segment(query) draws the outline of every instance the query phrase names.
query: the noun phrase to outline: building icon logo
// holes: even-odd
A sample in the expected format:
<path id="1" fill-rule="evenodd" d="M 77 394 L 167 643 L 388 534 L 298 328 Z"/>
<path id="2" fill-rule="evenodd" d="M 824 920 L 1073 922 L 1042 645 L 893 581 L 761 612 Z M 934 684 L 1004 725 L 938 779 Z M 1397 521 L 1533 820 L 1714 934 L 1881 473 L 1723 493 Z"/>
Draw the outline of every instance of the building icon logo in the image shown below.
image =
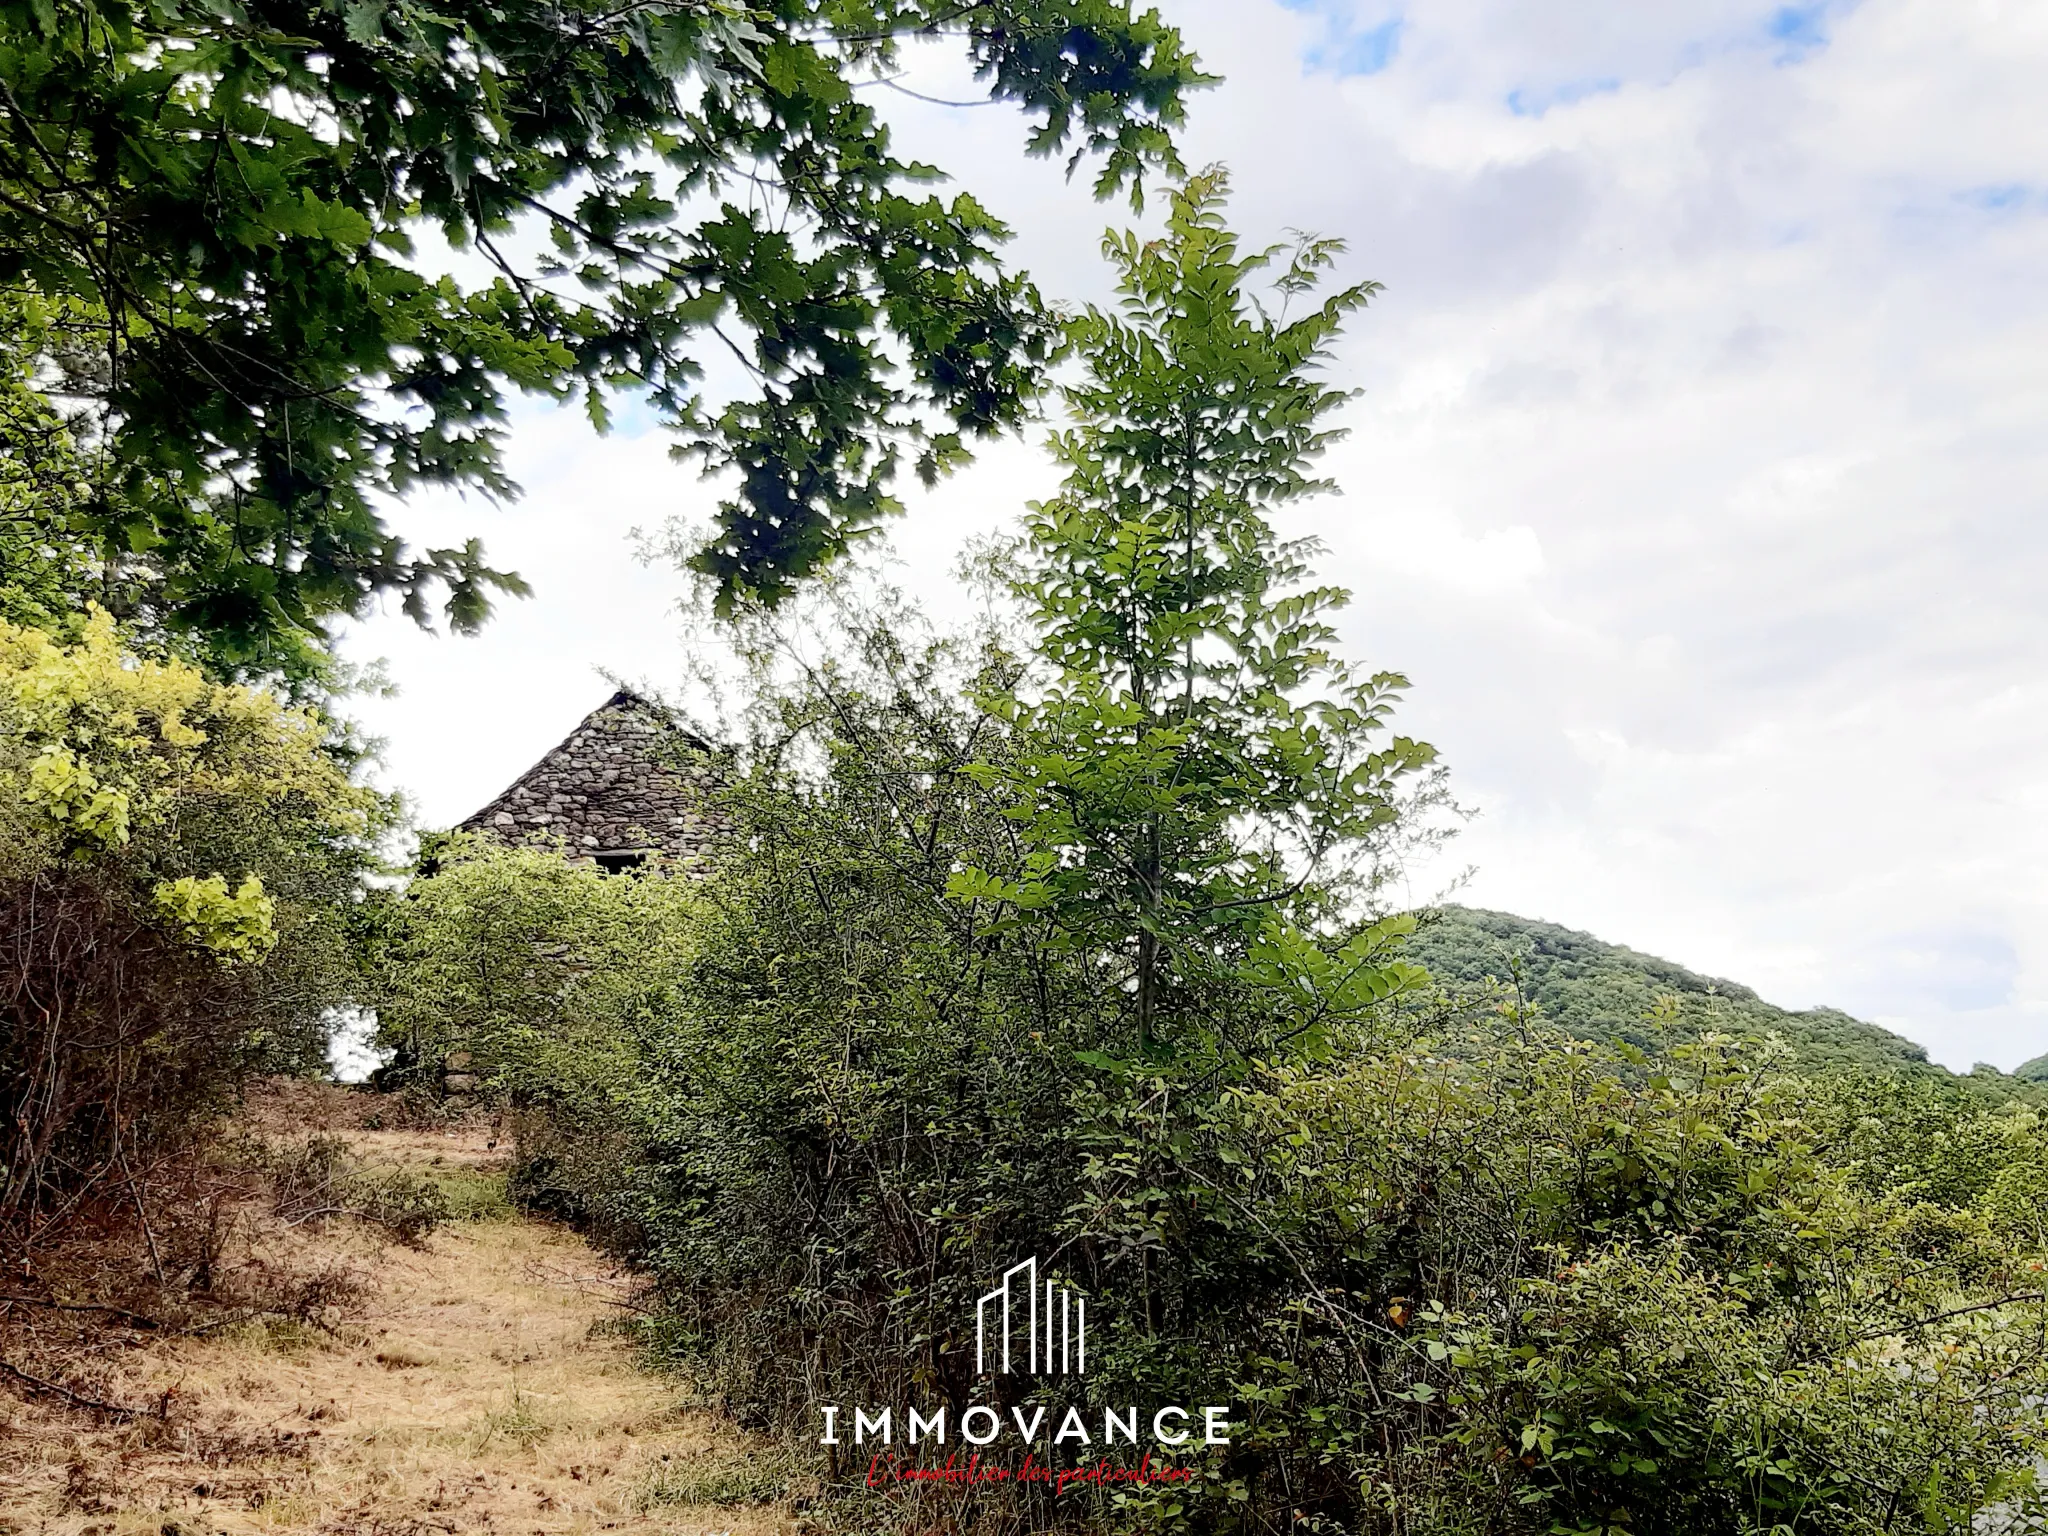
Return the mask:
<path id="1" fill-rule="evenodd" d="M 976 1311 L 976 1373 L 1086 1374 L 1086 1298 L 1070 1286 L 1048 1279 L 1040 1286 L 1036 1257 L 1021 1262 L 1003 1273 L 999 1287 L 978 1299 Z"/>

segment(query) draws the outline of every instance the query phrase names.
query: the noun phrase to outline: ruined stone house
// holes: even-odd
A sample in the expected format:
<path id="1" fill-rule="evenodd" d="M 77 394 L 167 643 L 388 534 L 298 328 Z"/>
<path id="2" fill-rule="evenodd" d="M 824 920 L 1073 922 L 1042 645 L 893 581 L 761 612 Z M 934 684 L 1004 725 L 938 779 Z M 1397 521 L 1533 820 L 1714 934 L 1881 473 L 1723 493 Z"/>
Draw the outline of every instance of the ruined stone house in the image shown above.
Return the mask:
<path id="1" fill-rule="evenodd" d="M 683 865 L 703 863 L 712 853 L 719 826 L 707 794 L 719 774 L 719 754 L 710 744 L 687 730 L 664 708 L 623 688 L 589 714 L 567 737 L 496 798 L 460 824 L 460 829 L 514 842 L 560 840 L 571 860 L 618 872 L 648 863 Z"/>

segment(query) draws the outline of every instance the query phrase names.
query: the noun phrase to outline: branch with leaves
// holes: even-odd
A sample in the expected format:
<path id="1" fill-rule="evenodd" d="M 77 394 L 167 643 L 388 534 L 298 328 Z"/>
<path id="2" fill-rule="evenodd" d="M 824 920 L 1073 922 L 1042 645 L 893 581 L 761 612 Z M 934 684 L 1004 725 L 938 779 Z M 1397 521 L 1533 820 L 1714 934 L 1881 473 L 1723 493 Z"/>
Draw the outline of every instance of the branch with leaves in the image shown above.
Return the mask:
<path id="1" fill-rule="evenodd" d="M 1037 291 L 998 259 L 1008 230 L 970 195 L 930 193 L 939 169 L 898 158 L 883 118 L 853 87 L 890 73 L 915 38 L 962 47 L 988 94 L 1034 120 L 1031 153 L 1098 159 L 1097 195 L 1138 194 L 1147 171 L 1176 169 L 1171 134 L 1204 76 L 1174 30 L 1127 0 L 817 0 L 769 9 L 719 0 L 431 0 L 0 0 L 0 291 L 23 303 L 80 303 L 98 315 L 98 349 L 57 348 L 47 333 L 10 326 L 0 338 L 104 451 L 91 535 L 103 559 L 145 561 L 164 574 L 148 595 L 167 623 L 207 635 L 224 670 L 304 670 L 298 643 L 389 590 L 423 623 L 437 606 L 457 630 L 482 622 L 494 591 L 524 591 L 471 544 L 416 558 L 385 525 L 384 503 L 431 484 L 513 495 L 502 457 L 508 395 L 580 398 L 601 428 L 616 397 L 645 397 L 689 453 L 734 485 L 698 563 L 725 596 L 778 598 L 897 508 L 890 487 L 904 469 L 933 480 L 1028 412 L 1053 337 Z M 482 282 L 436 275 L 414 249 L 423 230 L 486 258 Z M 737 399 L 711 400 L 703 387 L 705 347 L 732 349 L 748 380 Z"/>

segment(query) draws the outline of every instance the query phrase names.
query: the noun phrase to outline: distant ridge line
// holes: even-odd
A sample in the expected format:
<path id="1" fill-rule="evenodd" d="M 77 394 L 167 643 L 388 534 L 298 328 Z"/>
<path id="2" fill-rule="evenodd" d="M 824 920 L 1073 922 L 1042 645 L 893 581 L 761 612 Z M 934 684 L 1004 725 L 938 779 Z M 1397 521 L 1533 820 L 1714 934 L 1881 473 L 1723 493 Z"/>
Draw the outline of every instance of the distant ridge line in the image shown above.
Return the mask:
<path id="1" fill-rule="evenodd" d="M 1427 967 L 1440 982 L 1471 986 L 1493 977 L 1506 982 L 1519 958 L 1524 990 L 1543 1016 L 1567 1032 L 1585 1039 L 1654 1044 L 1657 1034 L 1644 1019 L 1659 994 L 1678 997 L 1685 1024 L 1751 1036 L 1780 1035 L 1804 1064 L 1882 1068 L 1948 1079 L 1959 1077 L 1930 1061 L 1924 1047 L 1878 1025 L 1826 1006 L 1796 1011 L 1769 1005 L 1752 989 L 1734 981 L 1702 975 L 1672 961 L 1607 942 L 1580 930 L 1499 911 L 1445 904 L 1424 914 L 1421 929 L 1409 942 L 1407 957 Z M 2039 1069 L 2039 1081 L 2048 1082 L 2048 1056 L 2015 1073 Z"/>

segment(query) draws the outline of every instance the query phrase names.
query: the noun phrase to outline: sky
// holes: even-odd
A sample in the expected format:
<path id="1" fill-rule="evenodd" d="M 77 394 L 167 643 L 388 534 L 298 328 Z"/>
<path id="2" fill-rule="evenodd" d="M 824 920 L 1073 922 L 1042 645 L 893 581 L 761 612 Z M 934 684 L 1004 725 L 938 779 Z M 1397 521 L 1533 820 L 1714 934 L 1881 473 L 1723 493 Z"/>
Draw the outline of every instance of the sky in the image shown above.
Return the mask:
<path id="1" fill-rule="evenodd" d="M 1908 1035 L 1948 1066 L 2013 1065 L 2048 1051 L 2048 290 L 2048 7 L 1994 0 L 1884 0 L 1786 6 L 1703 0 L 1622 6 L 1607 0 L 1159 0 L 1224 84 L 1193 99 L 1184 154 L 1230 166 L 1237 228 L 1260 242 L 1302 228 L 1348 241 L 1342 273 L 1387 285 L 1341 346 L 1332 377 L 1361 392 L 1325 465 L 1343 491 L 1289 512 L 1286 527 L 1326 541 L 1325 575 L 1355 591 L 1341 626 L 1354 655 L 1412 678 L 1401 727 L 1438 745 L 1471 819 L 1443 859 L 1410 875 L 1419 902 L 1470 870 L 1455 899 L 1566 924 L 1749 986 L 1782 1007 L 1837 1006 Z M 677 612 L 688 582 L 634 537 L 707 516 L 719 495 L 634 413 L 601 439 L 573 412 L 521 405 L 508 454 L 525 496 L 508 507 L 429 496 L 392 510 L 393 526 L 422 545 L 473 534 L 536 587 L 473 640 L 421 635 L 392 608 L 350 631 L 349 656 L 385 660 L 399 693 L 355 705 L 424 826 L 449 825 L 490 799 L 623 680 L 670 693 L 715 638 Z M 1048 293 L 1086 302 L 1107 292 L 1097 239 L 1133 216 L 1022 153 L 1024 123 L 1005 107 L 946 108 L 888 91 L 879 101 L 907 150 L 940 164 L 1018 230 L 1011 252 Z M 950 558 L 964 537 L 1002 527 L 1054 479 L 1031 442 L 1003 444 L 911 507 L 893 536 L 896 576 L 945 611 Z M 960 100 L 973 86 L 948 58 L 919 56 L 905 85 Z"/>

